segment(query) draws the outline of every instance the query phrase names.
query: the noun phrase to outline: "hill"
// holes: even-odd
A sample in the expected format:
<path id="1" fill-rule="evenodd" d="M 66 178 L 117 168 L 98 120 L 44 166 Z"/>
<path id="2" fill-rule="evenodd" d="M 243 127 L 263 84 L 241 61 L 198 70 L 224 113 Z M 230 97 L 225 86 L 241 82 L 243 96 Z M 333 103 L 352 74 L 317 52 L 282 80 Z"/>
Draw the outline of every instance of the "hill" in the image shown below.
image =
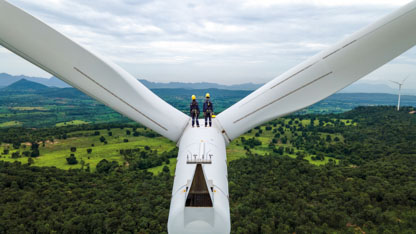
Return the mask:
<path id="1" fill-rule="evenodd" d="M 195 83 L 173 82 L 166 83 L 154 82 L 142 79 L 141 78 L 140 82 L 147 87 L 151 89 L 167 89 L 165 88 L 174 89 L 180 88 L 189 89 L 207 89 L 212 88 L 216 89 L 239 90 L 255 90 L 263 84 L 258 84 L 248 83 L 232 85 L 224 85 L 215 83 L 203 82 Z M 24 76 L 24 75 L 15 76 L 5 73 L 0 73 L 0 87 L 5 87 L 10 85 L 13 83 L 22 79 L 42 84 L 50 87 L 65 88 L 72 87 L 56 77 L 47 78 L 33 77 Z"/>
<path id="2" fill-rule="evenodd" d="M 236 90 L 247 90 L 251 91 L 256 89 L 262 86 L 263 84 L 246 83 L 240 84 L 230 85 L 226 85 L 214 83 L 204 82 L 191 83 L 177 82 L 173 82 L 163 83 L 153 82 L 145 80 L 140 80 L 141 83 L 150 89 L 213 89 Z"/>
<path id="3" fill-rule="evenodd" d="M 2 89 L 1 91 L 12 92 L 17 92 L 15 93 L 24 92 L 43 92 L 51 88 L 47 87 L 49 86 L 44 85 L 24 79 L 20 79 L 14 83 Z"/>
<path id="4" fill-rule="evenodd" d="M 23 79 L 45 85 L 51 87 L 63 88 L 68 87 L 72 87 L 61 80 L 55 77 L 48 78 L 30 77 L 22 75 L 16 76 L 4 73 L 0 73 L 0 87 L 5 87 L 10 85 L 18 81 Z"/>
<path id="5" fill-rule="evenodd" d="M 247 83 L 228 85 L 206 82 L 184 83 L 186 82 L 168 82 L 164 83 L 160 82 L 154 82 L 143 79 L 138 80 L 149 89 L 212 89 L 235 90 L 239 90 L 252 91 L 262 86 L 264 84 Z M 64 88 L 68 88 L 72 86 L 55 77 L 48 78 L 30 77 L 22 75 L 18 76 L 14 76 L 4 73 L 0 73 L 0 88 L 5 87 L 19 80 L 24 79 L 51 87 Z M 360 81 L 355 83 L 354 83 L 340 91 L 337 93 L 382 93 L 397 94 L 398 90 L 385 84 L 373 83 L 365 83 Z M 402 94 L 411 95 L 416 95 L 416 89 L 408 88 L 406 84 L 402 90 Z"/>

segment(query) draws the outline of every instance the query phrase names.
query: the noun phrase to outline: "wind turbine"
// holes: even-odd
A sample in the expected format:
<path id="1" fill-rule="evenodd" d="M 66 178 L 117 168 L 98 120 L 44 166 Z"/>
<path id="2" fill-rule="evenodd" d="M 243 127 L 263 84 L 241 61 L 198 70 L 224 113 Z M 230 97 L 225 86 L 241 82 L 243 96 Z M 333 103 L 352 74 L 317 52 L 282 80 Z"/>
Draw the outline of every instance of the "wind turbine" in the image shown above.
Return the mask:
<path id="1" fill-rule="evenodd" d="M 231 228 L 230 220 L 226 152 L 226 146 L 231 141 L 255 126 L 311 105 L 323 99 L 366 75 L 416 45 L 416 31 L 414 27 L 416 20 L 416 1 L 410 3 L 373 24 L 353 34 L 274 79 L 218 115 L 214 120 L 213 128 L 190 128 L 190 118 L 158 97 L 127 72 L 71 40 L 34 17 L 4 0 L 0 0 L 0 44 L 25 59 L 122 114 L 150 128 L 174 142 L 179 146 L 168 224 L 168 232 L 173 233 L 229 233 Z"/>
<path id="2" fill-rule="evenodd" d="M 404 83 L 407 79 L 409 77 L 407 77 L 404 79 L 403 80 L 400 84 L 399 82 L 390 80 L 392 82 L 399 85 L 398 99 L 397 110 L 398 112 L 400 108 L 401 92 L 401 88 Z"/>

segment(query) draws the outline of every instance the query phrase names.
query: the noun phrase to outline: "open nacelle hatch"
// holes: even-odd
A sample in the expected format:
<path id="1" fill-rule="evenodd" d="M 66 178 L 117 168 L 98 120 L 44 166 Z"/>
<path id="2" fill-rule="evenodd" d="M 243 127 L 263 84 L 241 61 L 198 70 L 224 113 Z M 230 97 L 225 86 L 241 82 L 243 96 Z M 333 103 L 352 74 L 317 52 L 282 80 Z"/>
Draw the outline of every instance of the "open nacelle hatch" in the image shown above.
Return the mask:
<path id="1" fill-rule="evenodd" d="M 213 207 L 213 203 L 211 197 L 204 174 L 201 164 L 197 164 L 192 183 L 190 189 L 189 193 L 188 193 L 185 205 L 187 207 Z"/>

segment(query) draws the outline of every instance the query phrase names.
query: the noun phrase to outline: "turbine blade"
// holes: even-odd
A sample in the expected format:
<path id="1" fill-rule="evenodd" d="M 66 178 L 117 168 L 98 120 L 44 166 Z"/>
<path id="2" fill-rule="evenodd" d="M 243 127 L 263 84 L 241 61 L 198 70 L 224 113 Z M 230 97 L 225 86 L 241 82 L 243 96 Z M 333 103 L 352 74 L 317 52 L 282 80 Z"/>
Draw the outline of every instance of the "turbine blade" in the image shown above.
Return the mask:
<path id="1" fill-rule="evenodd" d="M 108 106 L 135 121 L 141 123 L 173 141 L 177 141 L 180 137 L 184 128 L 189 120 L 189 117 L 162 100 L 143 85 L 136 79 L 118 66 L 99 57 L 22 10 L 3 0 L 0 0 L 0 44 L 30 62 Z"/>
<path id="2" fill-rule="evenodd" d="M 357 32 L 338 43 L 269 82 L 228 109 L 217 115 L 216 120 L 222 128 L 221 130 L 227 140 L 232 140 L 252 128 L 265 122 L 298 110 L 313 104 L 325 98 L 366 75 L 416 45 L 416 31 L 414 27 L 416 20 L 416 1 L 413 1 L 391 14 L 371 25 Z"/>
<path id="3" fill-rule="evenodd" d="M 390 80 L 389 81 L 399 85 L 401 85 L 399 82 Z"/>

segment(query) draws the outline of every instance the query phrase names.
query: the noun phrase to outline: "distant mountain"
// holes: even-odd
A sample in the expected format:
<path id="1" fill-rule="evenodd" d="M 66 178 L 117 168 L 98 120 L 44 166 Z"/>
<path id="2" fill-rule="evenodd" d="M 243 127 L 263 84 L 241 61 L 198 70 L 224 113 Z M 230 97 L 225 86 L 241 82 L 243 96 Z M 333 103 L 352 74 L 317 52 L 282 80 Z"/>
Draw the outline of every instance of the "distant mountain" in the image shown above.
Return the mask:
<path id="1" fill-rule="evenodd" d="M 254 90 L 262 86 L 263 84 L 246 83 L 242 84 L 232 85 L 225 85 L 214 83 L 205 82 L 191 83 L 175 82 L 163 83 L 153 82 L 145 80 L 138 80 L 149 89 L 159 89 L 163 88 L 174 89 L 180 88 L 178 89 L 207 89 L 214 88 L 212 89 L 234 90 Z"/>
<path id="2" fill-rule="evenodd" d="M 34 77 L 30 77 L 22 75 L 18 76 L 14 76 L 9 74 L 4 73 L 0 73 L 0 87 L 5 87 L 10 85 L 18 81 L 23 79 L 41 84 L 46 85 L 44 86 L 55 87 L 59 88 L 72 87 L 66 83 L 55 77 L 49 78 L 50 79 L 44 78 Z"/>
<path id="3" fill-rule="evenodd" d="M 188 89 L 206 89 L 213 88 L 217 89 L 236 90 L 254 90 L 263 85 L 261 84 L 248 83 L 233 85 L 225 85 L 214 83 L 203 82 L 195 83 L 172 82 L 164 83 L 152 82 L 143 79 L 139 81 L 144 85 L 150 89 L 168 88 L 171 89 L 179 88 Z M 10 85 L 17 81 L 23 79 L 34 82 L 42 84 L 50 87 L 65 88 L 72 87 L 56 77 L 48 78 L 30 77 L 22 75 L 18 76 L 14 76 L 6 73 L 0 73 L 0 87 L 5 87 Z"/>
<path id="4" fill-rule="evenodd" d="M 379 84 L 359 83 L 355 83 L 338 92 L 341 93 L 383 93 L 396 94 L 398 93 L 398 89 L 391 88 L 391 87 L 385 84 Z M 416 95 L 416 90 L 408 89 L 402 89 L 402 94 L 412 95 Z M 405 87 L 405 86 L 406 85 L 402 86 Z"/>
<path id="5" fill-rule="evenodd" d="M 0 90 L 3 91 L 7 91 L 11 92 L 12 91 L 18 92 L 22 92 L 33 91 L 31 92 L 38 91 L 42 91 L 50 89 L 48 86 L 34 82 L 24 79 L 20 79 L 14 83 Z"/>
<path id="6" fill-rule="evenodd" d="M 232 90 L 239 90 L 252 91 L 262 86 L 263 84 L 248 83 L 232 85 L 227 85 L 205 82 L 192 83 L 176 82 L 171 82 L 165 83 L 148 81 L 141 78 L 140 82 L 149 89 L 186 89 L 190 90 L 194 89 L 201 90 L 211 89 Z M 49 87 L 68 88 L 71 86 L 55 77 L 49 78 L 50 79 L 35 77 L 29 77 L 22 75 L 18 76 L 14 76 L 4 73 L 0 73 L 0 88 L 8 86 L 22 79 L 42 84 Z M 337 93 L 380 93 L 397 94 L 398 90 L 385 84 L 378 84 L 362 83 L 361 82 L 350 85 Z M 406 89 L 406 84 L 402 90 L 402 94 L 409 95 L 416 95 L 416 89 Z"/>

